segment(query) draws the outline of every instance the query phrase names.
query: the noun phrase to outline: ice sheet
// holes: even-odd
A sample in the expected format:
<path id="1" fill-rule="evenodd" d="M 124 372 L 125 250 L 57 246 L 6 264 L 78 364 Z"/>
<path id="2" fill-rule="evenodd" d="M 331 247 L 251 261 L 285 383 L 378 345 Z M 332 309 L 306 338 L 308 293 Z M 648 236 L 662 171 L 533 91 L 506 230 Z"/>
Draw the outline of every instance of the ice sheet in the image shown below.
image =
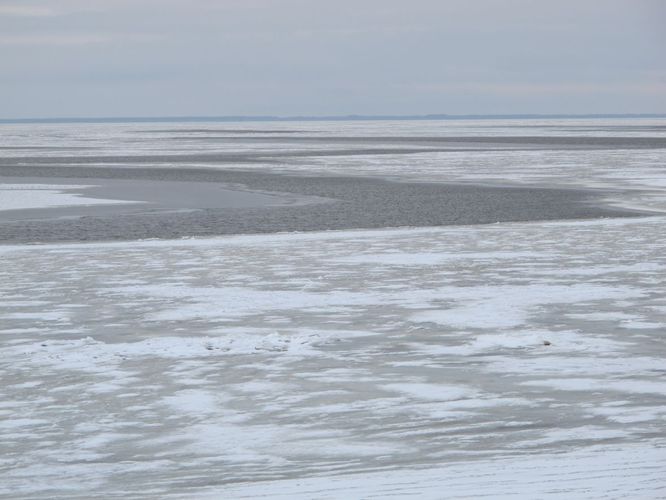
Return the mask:
<path id="1" fill-rule="evenodd" d="M 0 247 L 0 496 L 15 498 L 145 497 L 150 498 L 382 498 L 393 497 L 660 498 L 666 489 L 666 384 L 664 380 L 666 352 L 666 217 L 504 224 L 468 227 L 261 235 L 189 240 Z M 257 169 L 447 181 L 611 188 L 618 204 L 666 210 L 665 148 L 497 146 L 453 145 L 445 152 L 423 143 L 407 154 L 392 145 L 391 137 L 458 136 L 666 137 L 665 120 L 545 120 L 535 121 L 317 123 L 261 124 L 266 133 L 251 132 L 257 124 L 234 124 L 246 139 L 220 139 L 229 124 L 5 125 L 2 134 L 3 157 L 40 164 L 56 155 L 62 165 L 127 165 L 117 157 L 175 155 L 170 159 L 145 161 L 141 166 Z M 360 143 L 347 155 L 335 136 L 388 137 L 379 145 L 397 150 L 383 154 L 360 153 L 379 146 Z M 30 190 L 41 203 L 71 200 L 68 186 L 40 185 Z M 253 162 L 200 162 L 175 157 L 203 153 L 253 155 Z M 270 132 L 286 128 L 328 140 L 297 143 Z"/>
<path id="2" fill-rule="evenodd" d="M 385 495 L 435 497 L 445 490 L 455 497 L 491 491 L 493 496 L 532 495 L 547 497 L 623 496 L 640 490 L 647 499 L 666 488 L 666 455 L 662 423 L 666 399 L 664 371 L 666 308 L 665 253 L 666 219 L 657 217 L 638 220 L 497 224 L 489 226 L 295 234 L 101 244 L 10 246 L 0 249 L 0 301 L 1 383 L 2 494 L 74 497 L 121 494 L 168 497 L 252 497 L 276 494 L 291 498 Z"/>
<path id="3" fill-rule="evenodd" d="M 610 194 L 612 201 L 623 206 L 666 210 L 666 188 L 663 177 L 663 166 L 666 162 L 666 148 L 619 147 L 611 142 L 604 147 L 585 146 L 585 138 L 617 138 L 620 145 L 622 138 L 654 138 L 664 140 L 666 119 L 641 119 L 583 119 L 317 122 L 262 123 L 260 127 L 256 123 L 132 124 L 78 124 L 4 125 L 0 146 L 9 147 L 1 153 L 6 157 L 42 159 L 55 153 L 63 157 L 57 164 L 81 165 L 81 158 L 90 158 L 89 165 L 102 168 L 109 165 L 127 166 L 127 156 L 174 155 L 160 160 L 148 161 L 141 166 L 253 169 L 325 174 L 366 175 L 436 181 L 599 188 L 629 191 L 621 196 Z M 418 140 L 424 137 L 445 138 L 456 137 L 536 137 L 575 138 L 582 143 L 581 147 L 540 146 L 536 144 L 452 144 L 444 148 Z M 353 143 L 354 154 L 343 154 L 351 145 L 335 141 L 341 137 L 385 138 L 381 143 L 364 144 L 361 140 Z M 229 154 L 227 161 L 184 160 L 187 154 Z M 395 152 L 373 153 L 378 147 L 391 148 Z M 391 138 L 411 138 L 415 140 L 399 142 Z M 311 140 L 299 142 L 299 136 L 308 136 Z M 318 154 L 334 151 L 337 155 Z"/>

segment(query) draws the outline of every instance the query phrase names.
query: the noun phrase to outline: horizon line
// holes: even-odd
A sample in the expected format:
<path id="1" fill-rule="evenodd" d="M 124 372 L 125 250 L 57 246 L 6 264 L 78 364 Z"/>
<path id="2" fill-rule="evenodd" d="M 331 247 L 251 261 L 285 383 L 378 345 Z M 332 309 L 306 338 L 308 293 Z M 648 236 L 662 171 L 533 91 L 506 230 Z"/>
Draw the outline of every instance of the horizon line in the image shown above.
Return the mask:
<path id="1" fill-rule="evenodd" d="M 271 115 L 218 115 L 214 116 L 198 115 L 136 116 L 63 117 L 9 118 L 0 118 L 0 124 L 59 123 L 139 123 L 162 122 L 277 122 L 304 121 L 383 121 L 416 120 L 473 120 L 496 119 L 568 119 L 613 118 L 666 118 L 666 113 L 593 113 L 571 114 L 555 114 L 526 113 L 522 114 L 439 114 L 391 115 L 354 114 L 342 115 L 293 115 L 289 116 Z"/>

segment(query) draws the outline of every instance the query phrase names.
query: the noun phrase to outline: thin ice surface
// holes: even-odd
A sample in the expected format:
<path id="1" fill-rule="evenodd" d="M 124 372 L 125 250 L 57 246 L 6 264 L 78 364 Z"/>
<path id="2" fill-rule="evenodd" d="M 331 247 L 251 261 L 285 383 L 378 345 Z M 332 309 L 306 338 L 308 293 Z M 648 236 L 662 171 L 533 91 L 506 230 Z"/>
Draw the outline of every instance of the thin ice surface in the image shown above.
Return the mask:
<path id="1" fill-rule="evenodd" d="M 115 244 L 4 247 L 0 252 L 1 364 L 0 493 L 11 496 L 85 497 L 95 495 L 250 497 L 281 493 L 285 497 L 367 497 L 489 494 L 547 496 L 659 497 L 666 487 L 664 333 L 666 326 L 666 219 L 658 218 L 379 231 L 356 231 Z"/>
<path id="2" fill-rule="evenodd" d="M 39 208 L 104 205 L 126 204 L 141 203 L 131 201 L 121 200 L 89 198 L 76 193 L 67 193 L 68 190 L 85 188 L 90 186 L 49 184 L 16 184 L 0 183 L 0 211 L 9 210 L 19 210 Z"/>

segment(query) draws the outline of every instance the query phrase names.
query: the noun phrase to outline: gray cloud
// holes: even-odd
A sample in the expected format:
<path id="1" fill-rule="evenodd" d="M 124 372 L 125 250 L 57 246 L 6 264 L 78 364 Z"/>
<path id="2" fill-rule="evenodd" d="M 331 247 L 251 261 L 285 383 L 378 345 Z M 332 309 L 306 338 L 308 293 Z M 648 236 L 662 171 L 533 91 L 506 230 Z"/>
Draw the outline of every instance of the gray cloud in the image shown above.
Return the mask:
<path id="1" fill-rule="evenodd" d="M 16 4 L 9 5 L 0 5 L 0 17 L 38 17 L 51 16 L 55 15 L 55 11 L 51 8 L 47 6 Z"/>
<path id="2" fill-rule="evenodd" d="M 659 0 L 602 0 L 543 2 L 528 0 L 229 0 L 60 0 L 25 0 L 0 4 L 0 113 L 5 117 L 47 116 L 284 114 L 511 113 L 666 112 L 665 4 Z"/>

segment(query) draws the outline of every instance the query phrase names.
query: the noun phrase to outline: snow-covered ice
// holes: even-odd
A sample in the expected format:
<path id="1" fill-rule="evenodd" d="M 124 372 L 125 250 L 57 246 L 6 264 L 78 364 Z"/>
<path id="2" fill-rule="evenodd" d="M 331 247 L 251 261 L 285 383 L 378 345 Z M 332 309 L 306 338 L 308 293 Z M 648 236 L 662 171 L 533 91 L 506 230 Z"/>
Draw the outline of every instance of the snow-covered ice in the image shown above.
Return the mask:
<path id="1" fill-rule="evenodd" d="M 0 246 L 0 495 L 9 498 L 263 498 L 461 498 L 663 498 L 666 488 L 666 216 L 639 218 L 241 236 L 164 241 Z M 411 178 L 568 185 L 622 189 L 629 182 L 638 189 L 621 198 L 622 204 L 666 208 L 661 175 L 666 157 L 663 149 L 637 150 L 458 152 L 406 156 L 316 158 L 288 164 L 292 169 L 317 172 L 358 168 L 361 173 L 395 175 L 408 167 Z M 452 125 L 403 123 L 396 127 L 380 124 L 299 124 L 318 133 L 438 133 Z M 79 131 L 88 143 L 98 141 L 101 149 L 114 147 L 106 125 Z M 477 135 L 482 124 L 455 124 L 457 135 Z M 47 145 L 54 126 L 34 127 Z M 129 136 L 137 125 L 114 128 Z M 26 140 L 17 125 L 14 143 Z"/>
<path id="2" fill-rule="evenodd" d="M 512 223 L 471 227 L 361 231 L 102 244 L 8 246 L 1 248 L 2 388 L 3 494 L 79 497 L 96 494 L 253 497 L 274 493 L 294 497 L 337 497 L 342 490 L 359 497 L 389 495 L 438 497 L 443 488 L 463 497 L 495 488 L 499 496 L 535 492 L 545 497 L 597 491 L 617 497 L 637 491 L 654 498 L 666 487 L 664 344 L 666 281 L 659 269 L 665 264 L 666 219 L 657 217 L 627 221 Z M 505 475 L 507 468 L 522 473 Z"/>

